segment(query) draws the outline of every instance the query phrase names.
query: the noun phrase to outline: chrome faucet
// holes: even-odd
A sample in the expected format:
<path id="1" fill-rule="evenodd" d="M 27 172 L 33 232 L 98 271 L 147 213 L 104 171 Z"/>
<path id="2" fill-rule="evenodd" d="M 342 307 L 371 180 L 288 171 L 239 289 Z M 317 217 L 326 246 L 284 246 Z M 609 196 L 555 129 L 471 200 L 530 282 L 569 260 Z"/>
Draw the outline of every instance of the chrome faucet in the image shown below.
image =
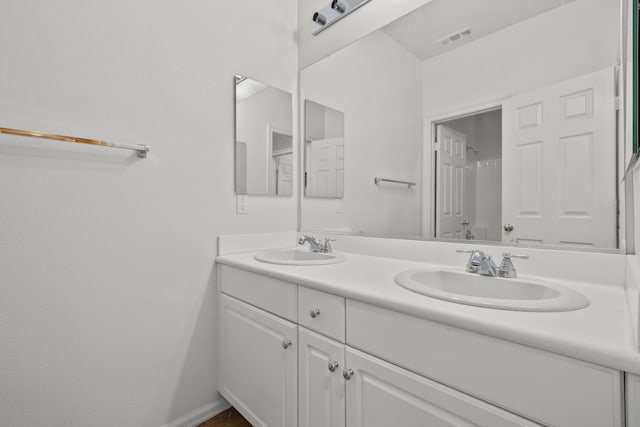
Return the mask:
<path id="1" fill-rule="evenodd" d="M 488 276 L 494 277 L 498 275 L 498 268 L 493 261 L 491 256 L 485 255 L 483 251 L 479 250 L 457 250 L 457 252 L 462 253 L 469 253 L 471 254 L 467 262 L 466 267 L 466 272 L 473 273 Z"/>
<path id="2" fill-rule="evenodd" d="M 305 235 L 300 237 L 298 241 L 298 245 L 303 245 L 308 242 L 312 252 L 331 253 L 332 249 L 330 242 L 336 240 L 334 239 L 326 238 L 322 241 L 312 236 Z"/>
<path id="3" fill-rule="evenodd" d="M 466 265 L 466 271 L 470 273 L 474 273 L 487 276 L 507 278 L 517 278 L 517 273 L 511 259 L 514 258 L 528 259 L 529 255 L 514 255 L 508 252 L 503 253 L 503 259 L 499 268 L 494 263 L 491 256 L 487 256 L 480 250 L 456 250 L 460 253 L 469 253 L 471 254 Z"/>

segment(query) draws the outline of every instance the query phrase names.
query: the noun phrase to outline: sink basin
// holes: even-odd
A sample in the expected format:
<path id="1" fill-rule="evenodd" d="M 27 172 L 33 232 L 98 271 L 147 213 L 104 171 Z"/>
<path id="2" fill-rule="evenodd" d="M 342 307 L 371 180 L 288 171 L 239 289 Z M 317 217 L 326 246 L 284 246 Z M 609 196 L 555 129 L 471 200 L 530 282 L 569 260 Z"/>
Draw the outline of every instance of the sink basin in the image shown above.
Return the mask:
<path id="1" fill-rule="evenodd" d="M 565 311 L 581 309 L 589 305 L 589 300 L 581 294 L 558 284 L 536 279 L 522 278 L 509 279 L 483 276 L 454 270 L 438 269 L 419 269 L 405 271 L 396 275 L 394 279 L 397 284 L 409 290 L 423 295 L 456 303 L 506 310 L 527 311 Z"/>
<path id="2" fill-rule="evenodd" d="M 278 250 L 272 250 L 260 253 L 255 255 L 254 258 L 259 261 L 267 263 L 285 265 L 321 265 L 339 263 L 345 261 L 345 255 L 337 253 L 326 253 L 312 252 L 302 249 L 280 249 Z"/>

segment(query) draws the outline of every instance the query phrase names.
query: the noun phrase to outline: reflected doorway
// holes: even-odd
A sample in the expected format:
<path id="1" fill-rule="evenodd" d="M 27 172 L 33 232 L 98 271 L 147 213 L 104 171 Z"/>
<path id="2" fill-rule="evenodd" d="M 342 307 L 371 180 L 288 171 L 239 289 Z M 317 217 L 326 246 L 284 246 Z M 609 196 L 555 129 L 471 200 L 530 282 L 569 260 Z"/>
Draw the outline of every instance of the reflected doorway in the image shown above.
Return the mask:
<path id="1" fill-rule="evenodd" d="M 269 194 L 274 194 L 277 196 L 289 196 L 293 194 L 293 140 L 292 135 L 281 130 L 269 128 L 270 149 L 269 174 Z"/>
<path id="2" fill-rule="evenodd" d="M 502 109 L 498 108 L 480 112 L 436 123 L 435 141 L 436 155 L 436 238 L 453 239 L 502 241 L 502 213 Z"/>

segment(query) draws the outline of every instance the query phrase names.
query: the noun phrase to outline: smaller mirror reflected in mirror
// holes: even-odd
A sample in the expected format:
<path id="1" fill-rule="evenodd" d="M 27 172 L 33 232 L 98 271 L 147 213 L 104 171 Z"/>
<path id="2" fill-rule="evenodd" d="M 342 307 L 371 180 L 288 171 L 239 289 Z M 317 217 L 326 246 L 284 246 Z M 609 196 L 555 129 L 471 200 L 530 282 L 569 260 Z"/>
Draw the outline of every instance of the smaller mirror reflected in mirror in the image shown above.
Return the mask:
<path id="1" fill-rule="evenodd" d="M 306 197 L 329 198 L 344 198 L 344 113 L 312 101 L 306 99 L 305 104 L 305 193 Z"/>
<path id="2" fill-rule="evenodd" d="M 274 88 L 243 76 L 235 76 L 235 193 L 268 196 L 291 196 L 293 192 L 293 175 L 292 95 L 285 91 Z"/>

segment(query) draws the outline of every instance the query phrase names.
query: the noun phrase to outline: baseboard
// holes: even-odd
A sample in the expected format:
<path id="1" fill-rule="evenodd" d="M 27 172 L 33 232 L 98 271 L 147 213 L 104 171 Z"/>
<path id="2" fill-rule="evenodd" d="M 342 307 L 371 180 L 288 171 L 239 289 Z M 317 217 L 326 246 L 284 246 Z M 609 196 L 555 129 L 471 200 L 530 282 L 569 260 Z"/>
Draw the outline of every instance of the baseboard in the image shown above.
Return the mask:
<path id="1" fill-rule="evenodd" d="M 164 425 L 163 427 L 194 427 L 203 422 L 228 409 L 231 405 L 224 399 L 220 398 L 220 399 L 210 404 L 208 404 L 196 409 L 169 423 Z"/>

